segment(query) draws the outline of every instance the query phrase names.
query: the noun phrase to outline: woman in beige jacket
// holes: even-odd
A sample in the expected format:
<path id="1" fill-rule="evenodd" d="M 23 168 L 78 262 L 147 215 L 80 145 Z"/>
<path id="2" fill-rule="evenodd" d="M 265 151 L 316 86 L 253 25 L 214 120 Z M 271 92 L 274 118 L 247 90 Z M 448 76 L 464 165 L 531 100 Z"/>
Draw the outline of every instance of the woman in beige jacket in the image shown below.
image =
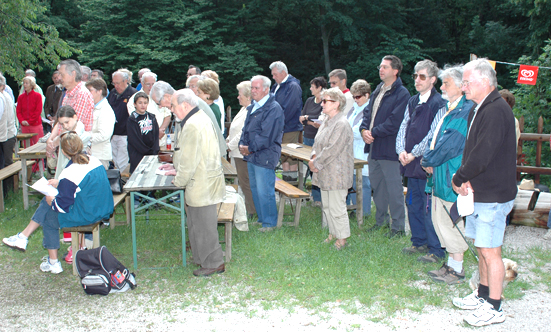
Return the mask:
<path id="1" fill-rule="evenodd" d="M 336 238 L 335 247 L 339 250 L 346 246 L 346 240 L 350 235 L 350 229 L 346 203 L 346 197 L 349 189 L 352 185 L 354 164 L 353 145 L 353 133 L 344 113 L 346 101 L 344 94 L 336 87 L 322 92 L 322 111 L 326 117 L 316 135 L 309 166 L 313 174 L 312 184 L 318 186 L 321 190 L 321 196 L 324 215 L 328 223 L 329 229 L 329 235 L 325 242 L 329 243 Z"/>

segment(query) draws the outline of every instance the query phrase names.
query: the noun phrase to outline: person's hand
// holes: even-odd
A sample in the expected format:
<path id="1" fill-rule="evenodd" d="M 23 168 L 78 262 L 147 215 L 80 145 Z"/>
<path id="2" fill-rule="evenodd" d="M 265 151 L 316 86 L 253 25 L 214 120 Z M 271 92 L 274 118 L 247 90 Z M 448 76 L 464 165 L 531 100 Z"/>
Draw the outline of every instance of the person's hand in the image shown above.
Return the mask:
<path id="1" fill-rule="evenodd" d="M 469 181 L 462 183 L 460 187 L 458 187 L 453 183 L 453 179 L 452 181 L 452 186 L 454 191 L 460 195 L 465 196 L 468 194 L 468 189 L 470 188 L 473 193 L 474 191 L 470 183 L 470 181 Z"/>
<path id="2" fill-rule="evenodd" d="M 319 172 L 319 171 L 314 165 L 314 159 L 316 158 L 312 159 L 311 159 L 308 164 L 309 167 L 312 172 L 315 173 Z"/>
<path id="3" fill-rule="evenodd" d="M 173 165 L 174 164 L 163 164 L 157 169 L 162 170 L 168 170 L 175 169 Z"/>
<path id="4" fill-rule="evenodd" d="M 46 201 L 49 206 L 51 206 L 53 201 L 55 198 L 55 196 L 46 196 Z"/>
<path id="5" fill-rule="evenodd" d="M 403 151 L 399 154 L 399 160 L 402 166 L 405 166 L 407 163 L 407 152 Z"/>
<path id="6" fill-rule="evenodd" d="M 249 151 L 248 146 L 239 145 L 239 149 L 240 153 L 244 156 L 248 156 L 250 153 Z"/>
<path id="7" fill-rule="evenodd" d="M 57 179 L 50 179 L 49 181 L 48 179 L 48 184 L 54 187 L 55 188 L 57 188 L 59 183 L 59 180 Z"/>
<path id="8" fill-rule="evenodd" d="M 20 123 L 24 126 L 29 126 L 29 123 L 28 122 L 24 120 L 25 121 L 23 121 Z"/>
<path id="9" fill-rule="evenodd" d="M 303 115 L 299 117 L 299 122 L 302 123 L 307 119 L 306 116 Z"/>
<path id="10" fill-rule="evenodd" d="M 161 131 L 160 129 L 159 134 L 159 139 L 161 140 L 165 135 L 165 134 L 164 130 Z"/>
<path id="11" fill-rule="evenodd" d="M 176 176 L 176 170 L 174 169 L 170 169 L 172 170 L 168 170 L 165 172 L 165 176 Z"/>
<path id="12" fill-rule="evenodd" d="M 433 174 L 433 167 L 423 167 L 424 170 L 429 174 Z"/>
<path id="13" fill-rule="evenodd" d="M 308 124 L 316 128 L 319 128 L 321 125 L 322 124 L 311 121 L 308 121 Z"/>
<path id="14" fill-rule="evenodd" d="M 371 131 L 367 130 L 364 130 L 362 133 L 362 138 L 366 144 L 370 144 L 374 141 L 374 137 L 372 136 Z"/>
<path id="15" fill-rule="evenodd" d="M 47 142 L 46 151 L 48 156 L 53 157 L 54 157 L 55 150 L 56 148 L 55 144 L 52 140 L 48 139 L 47 138 Z"/>

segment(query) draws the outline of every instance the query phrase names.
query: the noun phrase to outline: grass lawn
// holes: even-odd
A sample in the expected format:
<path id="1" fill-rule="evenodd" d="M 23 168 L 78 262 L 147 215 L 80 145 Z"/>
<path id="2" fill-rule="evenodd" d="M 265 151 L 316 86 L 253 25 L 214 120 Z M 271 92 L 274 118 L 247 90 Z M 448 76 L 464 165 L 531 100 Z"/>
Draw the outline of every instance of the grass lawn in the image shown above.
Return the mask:
<path id="1" fill-rule="evenodd" d="M 417 256 L 401 255 L 401 249 L 411 244 L 408 237 L 388 239 L 384 235 L 385 229 L 371 234 L 365 231 L 373 222 L 373 218 L 368 219 L 365 226 L 359 229 L 355 218 L 351 219 L 351 235 L 348 247 L 341 251 L 334 250 L 333 245 L 322 243 L 329 231 L 321 228 L 321 210 L 304 203 L 299 228 L 285 226 L 273 232 L 263 233 L 257 231 L 258 226 L 249 225 L 250 232 L 233 231 L 233 244 L 232 261 L 226 265 L 226 273 L 208 278 L 195 278 L 191 272 L 198 267 L 190 264 L 186 267 L 181 266 L 181 235 L 179 215 L 167 215 L 167 210 L 152 210 L 148 223 L 142 215 L 137 221 L 138 255 L 139 269 L 136 273 L 139 287 L 132 292 L 133 296 L 166 294 L 168 300 L 172 294 L 184 295 L 185 300 L 179 306 L 208 305 L 214 310 L 247 312 L 250 303 L 260 304 L 264 309 L 283 308 L 290 310 L 298 306 L 317 312 L 329 312 L 336 305 L 350 313 L 369 313 L 372 320 L 379 321 L 401 309 L 420 311 L 426 306 L 451 307 L 451 297 L 471 292 L 467 284 L 452 286 L 435 283 L 426 275 L 427 271 L 439 268 L 440 264 L 425 264 L 417 262 Z M 42 230 L 38 229 L 31 237 L 25 254 L 2 245 L 0 252 L 0 261 L 27 275 L 31 284 L 47 280 L 49 288 L 62 287 L 69 290 L 76 301 L 83 293 L 78 278 L 72 275 L 72 268 L 63 261 L 64 272 L 56 277 L 39 271 L 40 259 L 48 253 L 42 247 Z M 8 196 L 5 212 L 0 217 L 0 237 L 7 237 L 19 232 L 26 226 L 37 206 L 39 196 L 32 196 L 30 210 L 23 210 L 21 192 Z M 101 241 L 128 269 L 133 270 L 131 226 L 118 226 L 113 230 L 106 228 L 101 229 Z M 531 249 L 527 252 L 513 252 L 504 248 L 504 256 L 520 262 L 524 261 L 533 265 L 532 271 L 539 277 L 533 282 L 551 284 L 551 279 L 542 266 L 551 260 L 551 253 L 546 250 Z M 514 282 L 506 288 L 505 297 L 511 299 L 522 297 L 524 290 L 534 287 L 534 283 Z M 468 279 L 476 266 L 476 259 L 467 251 L 464 262 Z M 155 304 L 160 308 L 169 307 L 167 302 Z M 61 254 L 65 252 L 69 244 L 62 244 Z M 219 226 L 220 238 L 223 239 L 223 227 Z M 292 221 L 292 216 L 286 216 L 286 221 Z M 186 260 L 191 263 L 189 251 Z"/>

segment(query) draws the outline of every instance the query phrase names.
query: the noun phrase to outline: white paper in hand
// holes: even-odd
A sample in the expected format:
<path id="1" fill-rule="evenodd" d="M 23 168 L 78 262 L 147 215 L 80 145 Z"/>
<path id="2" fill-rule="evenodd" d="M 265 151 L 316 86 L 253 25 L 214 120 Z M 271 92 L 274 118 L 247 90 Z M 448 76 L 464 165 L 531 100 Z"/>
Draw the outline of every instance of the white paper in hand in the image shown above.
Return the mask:
<path id="1" fill-rule="evenodd" d="M 48 184 L 48 180 L 47 180 L 43 177 L 37 181 L 31 186 L 30 187 L 46 196 L 55 196 L 58 194 L 58 190 L 54 187 L 52 185 Z"/>
<path id="2" fill-rule="evenodd" d="M 458 212 L 460 216 L 466 216 L 470 215 L 474 213 L 474 196 L 472 190 L 469 188 L 467 189 L 468 193 L 466 196 L 460 195 L 458 195 L 457 200 L 457 204 Z"/>

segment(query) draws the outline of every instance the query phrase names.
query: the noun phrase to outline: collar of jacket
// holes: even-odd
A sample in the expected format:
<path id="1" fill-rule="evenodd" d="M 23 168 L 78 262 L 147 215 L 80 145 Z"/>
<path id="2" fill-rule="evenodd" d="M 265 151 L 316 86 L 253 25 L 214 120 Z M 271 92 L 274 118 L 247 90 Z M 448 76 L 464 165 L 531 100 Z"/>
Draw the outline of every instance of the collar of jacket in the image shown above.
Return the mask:
<path id="1" fill-rule="evenodd" d="M 199 110 L 198 106 L 196 106 L 187 114 L 181 122 L 180 124 L 182 129 L 183 128 L 188 119 L 199 111 Z"/>
<path id="2" fill-rule="evenodd" d="M 391 85 L 391 89 L 387 91 L 388 94 L 392 94 L 397 88 L 403 85 L 402 81 L 400 77 L 397 77 L 396 81 Z M 377 87 L 374 93 L 372 94 L 375 96 L 377 96 L 384 85 L 384 82 L 381 82 Z"/>

